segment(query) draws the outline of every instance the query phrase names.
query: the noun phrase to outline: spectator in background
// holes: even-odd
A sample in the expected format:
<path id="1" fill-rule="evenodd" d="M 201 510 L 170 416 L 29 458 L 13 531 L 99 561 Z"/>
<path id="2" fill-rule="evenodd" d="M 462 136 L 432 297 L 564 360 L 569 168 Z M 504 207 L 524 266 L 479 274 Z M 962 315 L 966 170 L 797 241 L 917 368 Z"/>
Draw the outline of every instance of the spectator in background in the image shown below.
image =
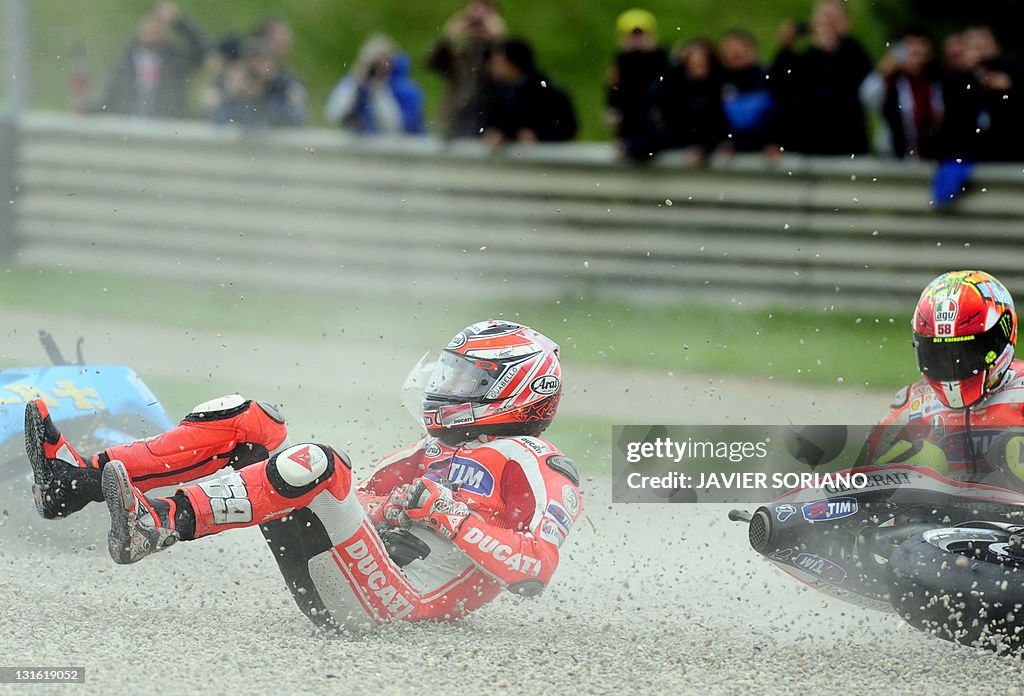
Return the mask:
<path id="1" fill-rule="evenodd" d="M 573 138 L 577 131 L 577 121 L 571 99 L 567 92 L 537 69 L 532 49 L 526 41 L 511 38 L 498 44 L 491 51 L 489 65 L 491 76 L 496 85 L 495 99 L 490 109 L 485 131 L 485 139 L 494 147 L 510 141 L 522 143 L 565 141 Z"/>
<path id="2" fill-rule="evenodd" d="M 265 40 L 252 35 L 243 42 L 239 60 L 227 64 L 216 87 L 212 102 L 214 122 L 219 124 L 234 123 L 252 127 L 283 126 L 300 126 L 305 122 L 307 97 L 305 88 L 296 78 L 282 68 L 273 48 Z"/>
<path id="3" fill-rule="evenodd" d="M 944 110 L 941 69 L 933 59 L 933 45 L 925 30 L 912 29 L 905 32 L 885 54 L 874 71 L 867 76 L 861 86 L 861 97 L 865 105 L 879 115 L 881 122 L 876 131 L 876 152 L 899 158 L 929 159 L 934 157 L 934 140 L 941 124 Z"/>
<path id="4" fill-rule="evenodd" d="M 351 70 L 337 84 L 328 97 L 324 111 L 326 121 L 361 135 L 405 133 L 419 134 L 424 132 L 423 115 L 423 91 L 409 76 L 411 65 L 408 56 L 399 52 L 391 39 L 382 35 L 376 35 L 367 40 L 361 48 Z"/>
<path id="5" fill-rule="evenodd" d="M 609 70 L 606 101 L 607 106 L 605 120 L 616 136 L 619 149 L 632 159 L 643 160 L 652 156 L 659 148 L 659 134 L 654 119 L 654 93 L 669 69 L 668 52 L 658 44 L 657 21 L 653 14 L 643 9 L 629 9 L 617 18 L 616 26 L 619 50 Z"/>
<path id="6" fill-rule="evenodd" d="M 205 39 L 197 24 L 182 13 L 179 7 L 171 2 L 159 2 L 149 8 L 140 20 L 135 38 L 115 68 L 99 110 L 138 117 L 183 118 L 189 114 L 188 102 L 190 78 L 202 67 L 205 50 Z"/>
<path id="7" fill-rule="evenodd" d="M 706 39 L 698 38 L 681 45 L 674 53 L 674 65 L 656 89 L 654 98 L 655 110 L 664 138 L 660 144 L 661 148 L 685 148 L 687 162 L 692 166 L 701 164 L 726 140 L 729 130 L 722 102 L 722 83 L 713 43 Z"/>
<path id="8" fill-rule="evenodd" d="M 845 155 L 866 153 L 869 149 L 865 115 L 859 96 L 860 85 L 873 68 L 872 63 L 862 45 L 849 34 L 849 23 L 845 8 L 841 0 L 820 0 L 814 9 L 810 24 L 805 26 L 792 22 L 785 23 L 780 33 L 780 50 L 772 67 L 771 78 L 781 110 L 781 118 L 785 126 L 782 137 L 784 147 L 810 154 Z M 802 53 L 795 50 L 796 40 L 809 31 L 809 45 Z"/>
<path id="9" fill-rule="evenodd" d="M 230 69 L 241 61 L 243 46 L 245 38 L 241 33 L 233 32 L 224 36 L 211 46 L 206 55 L 205 62 L 207 81 L 203 88 L 200 101 L 204 114 L 209 116 L 215 113 L 222 100 L 225 80 Z"/>
<path id="10" fill-rule="evenodd" d="M 943 56 L 943 64 L 944 70 L 948 73 L 958 72 L 964 69 L 964 62 L 963 64 L 965 40 L 963 32 L 956 32 L 949 35 L 944 39 L 942 44 Z"/>
<path id="11" fill-rule="evenodd" d="M 747 30 L 738 29 L 727 32 L 719 41 L 718 54 L 722 69 L 722 103 L 729 125 L 731 146 L 737 151 L 744 152 L 764 151 L 769 157 L 778 154 L 777 111 L 774 97 L 771 91 L 768 70 L 761 62 L 756 41 Z"/>
<path id="12" fill-rule="evenodd" d="M 289 23 L 284 18 L 273 16 L 264 19 L 252 30 L 252 36 L 263 41 L 269 55 L 277 64 L 281 70 L 286 70 L 286 63 L 294 42 L 294 33 Z"/>
<path id="13" fill-rule="evenodd" d="M 206 67 L 214 77 L 220 77 L 224 72 L 227 66 L 240 60 L 242 56 L 242 50 L 245 37 L 239 33 L 232 32 L 222 38 L 211 47 L 206 56 Z"/>
<path id="14" fill-rule="evenodd" d="M 441 131 L 444 138 L 480 137 L 487 122 L 486 108 L 492 97 L 493 85 L 488 67 L 489 57 L 493 46 L 505 36 L 506 28 L 495 1 L 475 0 L 456 13 L 446 22 L 442 35 L 427 56 L 428 68 L 442 75 L 445 80 L 445 93 L 440 117 Z"/>
<path id="15" fill-rule="evenodd" d="M 951 69 L 944 82 L 945 118 L 939 137 L 940 156 L 949 159 L 980 160 L 1024 160 L 1024 109 L 1020 103 L 1024 95 L 1024 73 L 1019 65 L 1002 56 L 991 30 L 987 27 L 973 27 L 964 31 L 950 58 Z"/>

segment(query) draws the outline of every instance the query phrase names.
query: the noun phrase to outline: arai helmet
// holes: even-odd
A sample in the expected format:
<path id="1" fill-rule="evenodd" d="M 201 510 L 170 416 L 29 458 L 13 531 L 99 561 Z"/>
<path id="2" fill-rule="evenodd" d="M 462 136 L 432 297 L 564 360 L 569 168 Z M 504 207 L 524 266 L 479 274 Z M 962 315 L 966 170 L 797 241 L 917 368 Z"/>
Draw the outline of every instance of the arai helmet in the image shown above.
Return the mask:
<path id="1" fill-rule="evenodd" d="M 509 321 L 491 320 L 476 323 L 457 333 L 442 351 L 425 384 L 422 406 L 423 423 L 428 433 L 449 442 L 460 442 L 482 434 L 499 435 L 536 435 L 546 429 L 555 416 L 562 389 L 558 346 L 545 336 L 525 326 Z"/>

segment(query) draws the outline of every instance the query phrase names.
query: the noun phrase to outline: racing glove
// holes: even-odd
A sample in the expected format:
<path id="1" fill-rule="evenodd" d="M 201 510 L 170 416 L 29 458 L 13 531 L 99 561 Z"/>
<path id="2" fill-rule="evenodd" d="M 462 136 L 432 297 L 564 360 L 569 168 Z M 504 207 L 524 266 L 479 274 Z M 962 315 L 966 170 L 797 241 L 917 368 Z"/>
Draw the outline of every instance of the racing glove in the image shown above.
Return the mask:
<path id="1" fill-rule="evenodd" d="M 409 484 L 404 484 L 394 488 L 389 495 L 375 499 L 367 504 L 367 515 L 375 528 L 397 527 L 402 528 L 408 528 L 411 520 L 406 516 L 405 511 L 409 504 L 413 486 Z"/>
<path id="2" fill-rule="evenodd" d="M 456 536 L 470 514 L 469 508 L 465 503 L 454 498 L 450 482 L 446 480 L 437 482 L 421 477 L 415 481 L 411 488 L 404 513 L 409 523 L 424 526 L 435 530 L 445 538 L 451 540 Z"/>

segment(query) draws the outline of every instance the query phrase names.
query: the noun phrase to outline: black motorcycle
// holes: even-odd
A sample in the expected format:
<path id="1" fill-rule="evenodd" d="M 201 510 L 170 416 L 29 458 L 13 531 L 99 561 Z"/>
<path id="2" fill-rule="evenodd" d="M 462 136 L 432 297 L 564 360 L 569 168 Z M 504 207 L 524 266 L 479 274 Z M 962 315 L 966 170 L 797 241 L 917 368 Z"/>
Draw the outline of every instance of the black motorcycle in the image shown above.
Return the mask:
<path id="1" fill-rule="evenodd" d="M 794 490 L 752 512 L 732 510 L 729 519 L 748 523 L 748 539 L 753 549 L 793 576 L 827 594 L 874 610 L 893 611 L 916 627 L 950 641 L 1000 651 L 1024 650 L 1024 495 L 1004 487 L 954 481 L 927 467 L 897 465 L 886 468 L 865 468 L 853 470 L 864 474 L 861 487 L 834 486 Z"/>

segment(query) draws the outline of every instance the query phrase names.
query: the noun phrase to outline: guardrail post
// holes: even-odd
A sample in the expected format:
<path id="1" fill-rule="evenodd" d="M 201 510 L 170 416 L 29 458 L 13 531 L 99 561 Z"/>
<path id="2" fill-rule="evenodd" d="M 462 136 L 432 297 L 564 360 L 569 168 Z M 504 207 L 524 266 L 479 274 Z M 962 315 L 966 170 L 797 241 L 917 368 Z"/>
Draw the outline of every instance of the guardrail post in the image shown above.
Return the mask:
<path id="1" fill-rule="evenodd" d="M 0 113 L 0 256 L 9 256 L 17 248 L 15 198 L 17 193 L 19 118 L 27 107 L 29 75 L 28 64 L 30 28 L 28 17 L 29 13 L 27 0 L 7 0 L 4 19 L 4 42 L 6 46 L 4 61 L 4 107 Z"/>
<path id="2" fill-rule="evenodd" d="M 18 130 L 17 119 L 9 112 L 0 116 L 0 257 L 8 256 L 18 247 L 18 240 L 15 228 L 16 224 L 16 186 L 15 179 L 17 171 L 18 153 Z"/>

